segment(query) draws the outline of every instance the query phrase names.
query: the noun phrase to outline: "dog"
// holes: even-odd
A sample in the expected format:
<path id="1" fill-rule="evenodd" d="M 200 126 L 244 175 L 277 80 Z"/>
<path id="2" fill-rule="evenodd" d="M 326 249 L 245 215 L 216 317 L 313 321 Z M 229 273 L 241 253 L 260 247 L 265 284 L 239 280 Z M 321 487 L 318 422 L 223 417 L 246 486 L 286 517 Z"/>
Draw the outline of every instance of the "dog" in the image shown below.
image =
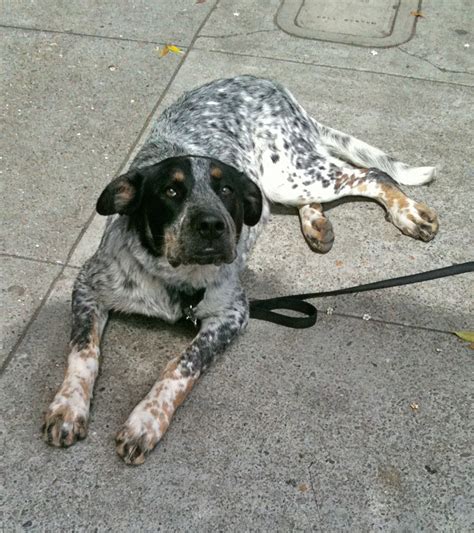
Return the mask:
<path id="1" fill-rule="evenodd" d="M 83 265 L 73 287 L 71 341 L 65 378 L 46 413 L 43 428 L 44 439 L 51 445 L 68 447 L 86 436 L 90 404 L 98 369 L 100 340 L 110 311 L 145 314 L 173 324 L 184 316 L 200 327 L 195 338 L 183 352 L 170 361 L 147 395 L 134 409 L 116 437 L 117 453 L 127 464 L 140 465 L 164 435 L 175 412 L 209 364 L 244 329 L 248 321 L 249 305 L 238 276 L 268 216 L 271 201 L 298 208 L 303 235 L 312 249 L 326 254 L 335 240 L 330 221 L 323 212 L 322 203 L 353 195 L 375 199 L 385 207 L 388 219 L 405 234 L 424 241 L 432 240 L 438 229 L 437 215 L 430 208 L 407 197 L 398 184 L 415 185 L 429 182 L 436 175 L 433 167 L 409 167 L 364 142 L 314 121 L 287 89 L 272 81 L 246 76 L 214 81 L 185 94 L 161 114 L 127 172 L 110 181 L 97 201 L 97 213 L 110 217 L 96 254 Z"/>

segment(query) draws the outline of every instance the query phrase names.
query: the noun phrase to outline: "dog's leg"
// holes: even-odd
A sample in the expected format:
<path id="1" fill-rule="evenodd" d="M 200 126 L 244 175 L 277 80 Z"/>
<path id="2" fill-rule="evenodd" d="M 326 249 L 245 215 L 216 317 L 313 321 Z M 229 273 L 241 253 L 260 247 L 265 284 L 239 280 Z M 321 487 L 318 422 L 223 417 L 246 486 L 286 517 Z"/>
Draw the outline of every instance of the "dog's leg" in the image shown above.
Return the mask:
<path id="1" fill-rule="evenodd" d="M 327 253 L 332 248 L 334 241 L 334 235 L 331 223 L 324 213 L 321 204 L 317 203 L 313 203 L 299 208 L 299 215 L 301 224 L 302 232 L 308 244 L 312 250 L 321 253 Z"/>
<path id="2" fill-rule="evenodd" d="M 395 181 L 388 175 L 382 171 L 377 169 L 359 170 L 346 170 L 339 173 L 335 181 L 335 191 L 338 197 L 347 196 L 361 196 L 374 199 L 383 205 L 387 211 L 387 219 L 391 222 L 403 233 L 414 238 L 427 242 L 434 238 L 438 230 L 439 225 L 436 213 L 426 205 L 415 201 L 406 196 Z"/>
<path id="3" fill-rule="evenodd" d="M 360 196 L 374 199 L 383 205 L 387 211 L 387 218 L 405 234 L 417 239 L 428 241 L 434 238 L 438 230 L 438 223 L 436 213 L 425 205 L 409 198 L 399 187 L 396 181 L 383 171 L 374 168 L 368 169 L 359 169 L 337 165 L 332 161 L 321 163 L 320 168 L 294 169 L 293 176 L 285 182 L 277 182 L 278 186 L 269 181 L 263 183 L 265 194 L 270 200 L 287 205 L 297 206 L 303 221 L 307 225 L 308 219 L 312 216 L 321 223 L 321 215 L 316 208 L 309 210 L 310 204 L 318 204 L 333 201 L 346 196 Z M 326 232 L 326 237 L 326 241 L 331 240 L 330 232 Z M 318 247 L 309 242 L 313 249 Z M 304 231 L 305 236 L 308 240 L 308 234 Z"/>
<path id="4" fill-rule="evenodd" d="M 82 269 L 76 281 L 73 292 L 72 305 L 73 321 L 67 369 L 63 382 L 46 412 L 43 427 L 43 433 L 45 441 L 54 446 L 68 447 L 86 436 L 90 405 L 93 392 L 94 383 L 98 373 L 99 361 L 99 345 L 101 336 L 107 320 L 108 312 L 98 304 L 93 291 L 87 282 L 86 269 Z"/>
<path id="5" fill-rule="evenodd" d="M 232 308 L 220 312 L 216 315 L 202 320 L 200 331 L 189 347 L 182 354 L 171 361 L 166 367 L 158 380 L 143 400 L 137 405 L 116 437 L 117 452 L 127 464 L 136 465 L 143 463 L 147 454 L 154 448 L 167 430 L 174 413 L 187 397 L 200 375 L 210 363 L 216 354 L 222 352 L 225 348 L 246 325 L 248 318 L 248 308 L 245 296 L 242 294 L 233 301 Z"/>

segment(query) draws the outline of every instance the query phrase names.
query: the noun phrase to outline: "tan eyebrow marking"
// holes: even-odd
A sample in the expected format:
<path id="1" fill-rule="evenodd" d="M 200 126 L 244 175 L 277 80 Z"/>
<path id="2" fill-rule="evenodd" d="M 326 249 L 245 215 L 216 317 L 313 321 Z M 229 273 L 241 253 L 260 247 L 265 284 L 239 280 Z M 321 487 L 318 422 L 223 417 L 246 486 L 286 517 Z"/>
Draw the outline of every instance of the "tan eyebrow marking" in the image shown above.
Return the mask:
<path id="1" fill-rule="evenodd" d="M 210 176 L 218 179 L 221 178 L 223 174 L 221 169 L 217 167 L 212 167 L 211 170 L 210 174 L 212 175 Z"/>
<path id="2" fill-rule="evenodd" d="M 185 180 L 185 176 L 183 172 L 180 170 L 175 170 L 172 175 L 173 182 L 174 181 L 178 182 L 182 182 Z"/>

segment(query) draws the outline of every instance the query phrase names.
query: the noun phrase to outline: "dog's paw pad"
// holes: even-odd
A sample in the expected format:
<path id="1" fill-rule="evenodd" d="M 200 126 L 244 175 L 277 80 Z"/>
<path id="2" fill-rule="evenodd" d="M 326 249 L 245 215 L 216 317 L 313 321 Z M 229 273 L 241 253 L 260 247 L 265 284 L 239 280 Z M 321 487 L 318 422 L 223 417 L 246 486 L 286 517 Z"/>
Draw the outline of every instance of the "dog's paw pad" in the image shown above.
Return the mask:
<path id="1" fill-rule="evenodd" d="M 129 427 L 123 427 L 116 436 L 116 450 L 119 456 L 123 459 L 126 464 L 133 465 L 139 465 L 144 463 L 147 455 L 154 447 L 156 443 L 156 440 L 151 438 L 146 434 L 135 434 Z"/>
<path id="2" fill-rule="evenodd" d="M 308 245 L 314 252 L 325 253 L 329 252 L 333 245 L 334 241 L 334 234 L 331 222 L 324 216 L 320 210 L 312 208 L 311 206 L 306 206 L 300 209 L 301 228 Z"/>
<path id="3" fill-rule="evenodd" d="M 87 434 L 87 421 L 84 416 L 75 414 L 66 407 L 55 410 L 50 409 L 46 414 L 42 429 L 44 440 L 49 444 L 58 447 L 68 447 L 85 438 Z"/>
<path id="4" fill-rule="evenodd" d="M 389 219 L 405 234 L 413 238 L 427 242 L 431 241 L 437 234 L 439 227 L 438 218 L 435 211 L 423 204 L 412 201 L 410 206 L 400 211 L 396 212 L 390 214 Z"/>

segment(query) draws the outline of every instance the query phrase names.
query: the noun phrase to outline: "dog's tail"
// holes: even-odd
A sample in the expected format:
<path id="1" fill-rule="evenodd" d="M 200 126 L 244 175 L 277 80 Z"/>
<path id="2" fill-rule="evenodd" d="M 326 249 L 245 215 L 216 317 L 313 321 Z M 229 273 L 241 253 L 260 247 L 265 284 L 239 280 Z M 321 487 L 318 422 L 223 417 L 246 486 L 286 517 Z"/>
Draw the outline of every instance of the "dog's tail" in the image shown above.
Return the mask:
<path id="1" fill-rule="evenodd" d="M 436 172 L 436 167 L 411 167 L 389 156 L 382 151 L 356 138 L 316 122 L 317 127 L 322 141 L 332 155 L 356 166 L 369 168 L 374 167 L 379 169 L 387 173 L 399 183 L 407 185 L 419 185 L 427 183 L 434 179 Z"/>

